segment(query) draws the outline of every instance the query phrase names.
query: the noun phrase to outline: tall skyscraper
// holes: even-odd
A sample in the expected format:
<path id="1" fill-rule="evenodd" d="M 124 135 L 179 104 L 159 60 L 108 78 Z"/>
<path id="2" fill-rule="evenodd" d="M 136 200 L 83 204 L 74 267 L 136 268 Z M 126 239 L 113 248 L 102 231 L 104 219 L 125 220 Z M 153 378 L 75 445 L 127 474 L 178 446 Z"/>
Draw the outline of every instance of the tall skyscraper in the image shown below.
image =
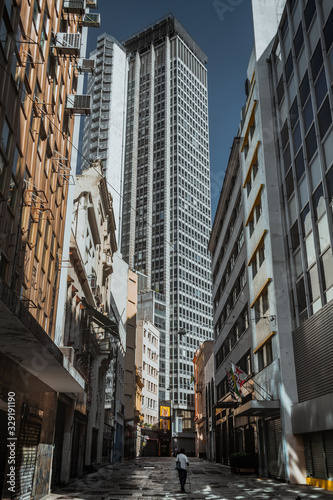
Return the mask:
<path id="1" fill-rule="evenodd" d="M 127 62 L 125 50 L 115 38 L 107 34 L 103 34 L 97 38 L 97 49 L 90 54 L 90 59 L 95 61 L 95 71 L 88 76 L 88 83 L 87 87 L 92 96 L 92 108 L 91 115 L 85 118 L 83 137 L 83 159 L 82 169 L 88 168 L 89 162 L 97 159 L 102 160 L 103 168 L 113 200 L 113 207 L 115 215 L 117 243 L 120 248 L 121 209 L 122 205 L 123 161 L 124 134 L 126 103 L 126 92 Z"/>
<path id="2" fill-rule="evenodd" d="M 122 255 L 129 264 L 148 276 L 148 287 L 164 295 L 166 302 L 166 333 L 160 337 L 160 394 L 164 400 L 171 399 L 176 419 L 173 427 L 178 446 L 190 444 L 188 440 L 182 442 L 193 430 L 193 418 L 194 404 L 191 377 L 193 373 L 193 355 L 201 342 L 212 337 L 212 324 L 210 259 L 207 250 L 211 221 L 210 200 L 207 82 L 206 56 L 174 16 L 167 16 L 126 40 L 123 44 L 127 52 L 129 68 L 128 77 L 127 112 L 122 231 Z"/>

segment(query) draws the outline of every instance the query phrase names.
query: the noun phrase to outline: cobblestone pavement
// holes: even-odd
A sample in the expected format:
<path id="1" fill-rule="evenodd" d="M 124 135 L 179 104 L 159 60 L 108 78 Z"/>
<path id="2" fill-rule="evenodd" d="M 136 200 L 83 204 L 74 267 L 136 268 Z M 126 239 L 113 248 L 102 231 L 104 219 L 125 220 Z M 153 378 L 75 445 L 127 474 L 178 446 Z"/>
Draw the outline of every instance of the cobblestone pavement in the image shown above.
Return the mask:
<path id="1" fill-rule="evenodd" d="M 232 474 L 228 468 L 218 464 L 200 459 L 191 458 L 186 489 L 186 493 L 181 493 L 174 458 L 153 457 L 155 458 L 141 458 L 114 465 L 109 465 L 95 472 L 75 481 L 69 485 L 58 489 L 43 499 L 46 500 L 163 500 L 229 500 L 233 499 L 244 500 L 284 499 L 289 500 L 333 500 L 333 493 L 322 489 L 306 486 L 292 486 L 278 481 L 251 475 L 241 476 Z"/>

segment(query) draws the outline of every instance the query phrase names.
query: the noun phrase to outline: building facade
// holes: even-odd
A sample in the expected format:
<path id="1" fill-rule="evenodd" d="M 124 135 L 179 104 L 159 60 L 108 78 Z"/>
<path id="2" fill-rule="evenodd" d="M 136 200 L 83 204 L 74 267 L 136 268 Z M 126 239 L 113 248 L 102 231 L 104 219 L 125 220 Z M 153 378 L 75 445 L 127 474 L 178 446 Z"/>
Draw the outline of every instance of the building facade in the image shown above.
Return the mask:
<path id="1" fill-rule="evenodd" d="M 137 344 L 136 361 L 138 368 L 142 370 L 142 380 L 143 386 L 142 388 L 141 411 L 143 418 L 143 425 L 153 426 L 159 422 L 159 409 L 158 405 L 159 383 L 159 331 L 150 321 L 144 320 L 137 320 Z"/>
<path id="2" fill-rule="evenodd" d="M 253 0 L 254 46 L 248 66 L 246 85 L 246 99 L 239 130 L 239 158 L 244 216 L 245 260 L 248 273 L 248 300 L 251 328 L 245 338 L 249 342 L 251 366 L 252 377 L 248 382 L 252 389 L 233 410 L 234 423 L 249 419 L 254 431 L 254 449 L 259 458 L 258 466 L 261 474 L 297 483 L 308 483 L 330 488 L 331 466 L 329 458 L 333 425 L 324 416 L 330 413 L 331 389 L 331 370 L 326 369 L 331 358 L 328 329 L 332 306 L 332 212 L 330 207 L 332 186 L 332 96 L 330 83 L 332 75 L 332 31 L 333 15 L 331 1 L 276 0 L 273 5 L 263 0 Z M 231 399 L 231 393 L 221 400 L 218 392 L 217 412 Z M 228 435 L 222 434 L 222 441 L 228 442 Z M 218 230 L 215 220 L 212 234 Z M 216 360 L 216 377 L 220 360 Z M 323 371 L 316 373 L 319 365 Z"/>
<path id="3" fill-rule="evenodd" d="M 212 388 L 210 383 L 212 377 L 208 379 L 206 377 L 206 366 L 208 362 L 213 356 L 213 349 L 214 345 L 213 341 L 205 341 L 196 351 L 193 361 L 194 365 L 194 379 L 193 379 L 195 395 L 195 416 L 196 438 L 196 457 L 206 459 L 211 452 L 208 452 L 209 446 L 209 403 L 212 389 L 214 392 L 214 384 Z"/>
<path id="4" fill-rule="evenodd" d="M 287 271 L 292 344 L 294 352 L 296 384 L 296 398 L 292 401 L 290 426 L 300 464 L 304 452 L 305 466 L 302 471 L 308 483 L 332 489 L 332 465 L 329 457 L 332 444 L 332 422 L 324 416 L 331 413 L 332 389 L 332 371 L 329 367 L 332 354 L 329 326 L 332 322 L 333 298 L 332 216 L 333 156 L 332 140 L 333 134 L 332 120 L 333 32 L 333 7 L 330 1 L 287 1 L 269 57 L 269 68 L 274 108 L 277 154 L 279 158 L 277 180 L 281 193 L 282 219 L 282 235 Z M 278 306 L 282 306 L 280 298 Z"/>
<path id="5" fill-rule="evenodd" d="M 104 445 L 104 403 L 106 388 L 106 376 L 111 360 L 115 355 L 115 342 L 119 337 L 119 315 L 111 301 L 110 284 L 113 256 L 116 251 L 115 224 L 111 197 L 107 190 L 106 182 L 100 163 L 96 163 L 76 178 L 70 246 L 70 264 L 67 270 L 67 296 L 61 350 L 86 381 L 86 394 L 68 397 L 65 393 L 58 395 L 52 470 L 52 484 L 67 483 L 70 479 L 79 475 L 92 466 L 97 467 L 105 460 L 109 459 L 107 452 L 108 447 Z"/>
<path id="6" fill-rule="evenodd" d="M 0 4 L 0 175 L 1 293 L 1 347 L 2 385 L 1 428 L 6 429 L 8 403 L 7 392 L 16 392 L 17 471 L 15 489 L 16 495 L 40 496 L 49 492 L 56 409 L 58 392 L 83 393 L 85 386 L 84 379 L 54 342 L 60 269 L 63 265 L 64 229 L 69 184 L 74 130 L 74 113 L 89 112 L 89 97 L 77 96 L 77 71 L 85 36 L 85 2 L 77 2 L 75 10 L 71 10 L 73 2 L 49 1 L 44 0 L 13 2 L 8 0 Z M 0 475 L 2 498 L 9 498 L 8 486 L 5 482 L 5 462 L 2 462 Z"/>
<path id="7" fill-rule="evenodd" d="M 256 429 L 253 418 L 237 418 L 234 414 L 237 398 L 232 397 L 228 381 L 227 371 L 230 371 L 232 362 L 250 376 L 253 372 L 252 335 L 251 323 L 249 319 L 250 306 L 249 302 L 248 263 L 246 255 L 243 192 L 243 185 L 239 158 L 241 138 L 237 136 L 233 142 L 209 243 L 209 249 L 212 255 L 213 295 L 214 319 L 214 344 L 216 403 L 214 410 L 212 426 L 215 435 L 216 449 L 216 460 L 224 464 L 230 464 L 230 454 L 234 452 L 243 452 L 254 453 Z M 255 393 L 251 389 L 244 402 L 254 397 Z"/>
<path id="8" fill-rule="evenodd" d="M 95 71 L 88 75 L 87 92 L 92 95 L 92 114 L 85 118 L 82 145 L 83 157 L 81 166 L 82 170 L 88 167 L 90 161 L 94 161 L 96 158 L 102 161 L 106 177 L 109 184 L 109 189 L 114 201 L 114 207 L 117 230 L 117 242 L 120 249 L 123 180 L 124 146 L 124 137 L 126 113 L 126 105 L 127 61 L 126 52 L 119 42 L 109 35 L 103 34 L 97 38 L 97 49 L 90 54 L 90 60 L 95 61 Z"/>
<path id="9" fill-rule="evenodd" d="M 184 446 L 194 452 L 194 430 L 193 426 L 194 400 L 189 384 L 193 370 L 192 361 L 195 350 L 203 340 L 211 338 L 210 261 L 207 251 L 210 223 L 210 198 L 206 56 L 175 18 L 168 16 L 125 41 L 124 45 L 129 59 L 123 213 L 122 234 L 122 254 L 129 265 L 144 272 L 148 279 L 147 287 L 164 295 L 166 302 L 166 333 L 160 337 L 160 364 L 165 367 L 165 374 L 161 369 L 160 395 L 162 400 L 171 400 L 174 410 L 183 415 L 184 422 L 178 435 L 185 439 Z M 178 336 L 180 330 L 187 331 L 187 336 Z M 168 378 L 168 365 L 171 373 Z"/>

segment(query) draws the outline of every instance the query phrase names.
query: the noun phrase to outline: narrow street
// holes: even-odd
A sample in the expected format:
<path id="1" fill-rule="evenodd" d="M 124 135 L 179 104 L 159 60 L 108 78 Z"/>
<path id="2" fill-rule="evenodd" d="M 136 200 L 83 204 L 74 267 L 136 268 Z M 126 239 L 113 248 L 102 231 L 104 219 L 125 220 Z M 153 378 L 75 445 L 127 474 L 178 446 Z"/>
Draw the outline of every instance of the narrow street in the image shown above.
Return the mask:
<path id="1" fill-rule="evenodd" d="M 260 478 L 254 475 L 242 476 L 231 474 L 229 468 L 218 464 L 194 458 L 190 458 L 190 469 L 186 486 L 186 493 L 181 493 L 179 488 L 178 475 L 175 469 L 175 459 L 171 458 L 150 457 L 133 460 L 119 464 L 107 466 L 100 470 L 74 482 L 70 485 L 59 489 L 43 500 L 110 500 L 143 499 L 149 500 L 168 499 L 208 500 L 277 499 L 303 500 L 316 499 L 321 500 L 328 499 L 333 500 L 333 493 L 322 489 L 304 486 L 293 486 L 270 479 Z"/>

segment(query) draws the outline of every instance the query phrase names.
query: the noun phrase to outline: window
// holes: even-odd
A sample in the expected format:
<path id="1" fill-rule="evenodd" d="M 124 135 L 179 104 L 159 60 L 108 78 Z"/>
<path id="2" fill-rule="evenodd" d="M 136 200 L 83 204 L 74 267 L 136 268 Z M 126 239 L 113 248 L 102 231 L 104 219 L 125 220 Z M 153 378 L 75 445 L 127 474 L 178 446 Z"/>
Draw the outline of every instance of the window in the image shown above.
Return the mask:
<path id="1" fill-rule="evenodd" d="M 313 81 L 315 81 L 323 64 L 323 60 L 321 44 L 319 40 L 312 57 L 311 60 L 311 65 Z"/>
<path id="2" fill-rule="evenodd" d="M 5 152 L 6 152 L 7 156 L 9 156 L 10 150 L 10 145 L 12 132 L 11 131 L 8 122 L 6 118 L 3 122 L 3 126 L 1 134 L 1 143 Z"/>
<path id="3" fill-rule="evenodd" d="M 328 96 L 327 97 L 324 102 L 324 103 L 318 113 L 318 118 L 320 134 L 322 140 L 326 133 L 332 122 L 331 110 L 330 107 Z"/>
<path id="4" fill-rule="evenodd" d="M 291 168 L 285 178 L 286 188 L 286 192 L 288 200 L 289 198 L 294 191 L 294 186 L 292 169 Z"/>
<path id="5" fill-rule="evenodd" d="M 329 202 L 330 204 L 333 200 L 333 166 L 331 166 L 331 167 L 327 173 L 326 175 L 326 179 L 328 190 L 329 198 Z M 1 158 L 0 156 L 0 160 L 1 162 Z"/>
<path id="6" fill-rule="evenodd" d="M 287 121 L 286 120 L 281 130 L 281 139 L 282 149 L 284 150 L 289 140 L 288 127 Z"/>
<path id="7" fill-rule="evenodd" d="M 298 221 L 296 221 L 293 225 L 290 230 L 291 240 L 292 250 L 293 252 L 299 247 L 300 243 L 299 230 L 298 225 Z"/>
<path id="8" fill-rule="evenodd" d="M 324 37 L 325 41 L 326 51 L 329 52 L 333 42 L 333 10 L 331 10 L 330 14 L 326 23 L 324 27 Z"/>
<path id="9" fill-rule="evenodd" d="M 314 155 L 317 150 L 317 142 L 314 125 L 313 124 L 305 140 L 306 145 L 306 149 L 308 161 L 310 161 Z"/>
<path id="10" fill-rule="evenodd" d="M 310 97 L 307 102 L 304 108 L 303 113 L 304 122 L 305 130 L 305 134 L 307 133 L 313 121 L 313 114 L 311 97 Z"/>
<path id="11" fill-rule="evenodd" d="M 306 70 L 306 72 L 301 83 L 299 88 L 300 92 L 301 103 L 302 107 L 303 107 L 310 92 L 309 81 L 308 77 L 308 73 Z"/>
<path id="12" fill-rule="evenodd" d="M 283 153 L 283 159 L 285 173 L 286 171 L 287 173 L 291 165 L 291 154 L 290 147 L 289 143 L 288 143 L 286 148 Z"/>
<path id="13" fill-rule="evenodd" d="M 299 115 L 298 110 L 298 106 L 297 97 L 296 97 L 293 102 L 289 112 L 290 116 L 291 126 L 292 130 L 294 128 L 297 122 Z"/>
<path id="14" fill-rule="evenodd" d="M 300 315 L 307 307 L 306 301 L 306 298 L 304 282 L 304 278 L 302 278 L 296 285 L 296 293 L 297 297 L 298 311 Z"/>
<path id="15" fill-rule="evenodd" d="M 303 153 L 303 148 L 301 148 L 298 154 L 295 159 L 296 176 L 298 181 L 300 180 L 305 170 L 305 167 Z"/>
<path id="16" fill-rule="evenodd" d="M 290 51 L 285 64 L 285 68 L 286 80 L 288 84 L 293 71 L 293 64 L 291 51 Z"/>
<path id="17" fill-rule="evenodd" d="M 297 152 L 299 149 L 302 143 L 302 139 L 301 135 L 300 124 L 298 123 L 294 130 L 292 134 L 293 138 L 294 151 Z"/>
<path id="18" fill-rule="evenodd" d="M 319 186 L 314 193 L 312 197 L 314 210 L 315 212 L 315 218 L 316 220 L 320 218 L 326 211 L 325 202 L 322 183 Z"/>
<path id="19" fill-rule="evenodd" d="M 319 76 L 315 84 L 315 91 L 317 106 L 319 108 L 325 97 L 327 93 L 327 85 L 326 78 L 325 69 L 323 68 L 319 75 Z"/>
<path id="20" fill-rule="evenodd" d="M 322 256 L 322 263 L 324 279 L 324 283 L 323 285 L 325 290 L 327 290 L 333 286 L 333 264 L 332 251 L 330 247 Z"/>
<path id="21" fill-rule="evenodd" d="M 310 26 L 312 20 L 316 11 L 315 0 L 308 0 L 308 2 L 305 8 L 304 13 L 306 28 L 308 30 Z"/>
<path id="22" fill-rule="evenodd" d="M 301 217 L 302 235 L 304 239 L 312 230 L 311 216 L 310 211 L 309 204 L 307 204 L 301 213 Z"/>
<path id="23" fill-rule="evenodd" d="M 263 263 L 265 259 L 265 248 L 264 243 L 259 249 L 258 253 L 259 261 L 259 267 L 260 265 L 260 268 Z"/>
<path id="24" fill-rule="evenodd" d="M 304 42 L 303 32 L 302 28 L 302 24 L 301 22 L 297 30 L 294 40 L 294 45 L 296 59 L 297 58 L 303 46 Z"/>
<path id="25" fill-rule="evenodd" d="M 282 75 L 278 83 L 277 90 L 277 95 L 278 105 L 280 105 L 284 96 L 283 78 Z"/>

